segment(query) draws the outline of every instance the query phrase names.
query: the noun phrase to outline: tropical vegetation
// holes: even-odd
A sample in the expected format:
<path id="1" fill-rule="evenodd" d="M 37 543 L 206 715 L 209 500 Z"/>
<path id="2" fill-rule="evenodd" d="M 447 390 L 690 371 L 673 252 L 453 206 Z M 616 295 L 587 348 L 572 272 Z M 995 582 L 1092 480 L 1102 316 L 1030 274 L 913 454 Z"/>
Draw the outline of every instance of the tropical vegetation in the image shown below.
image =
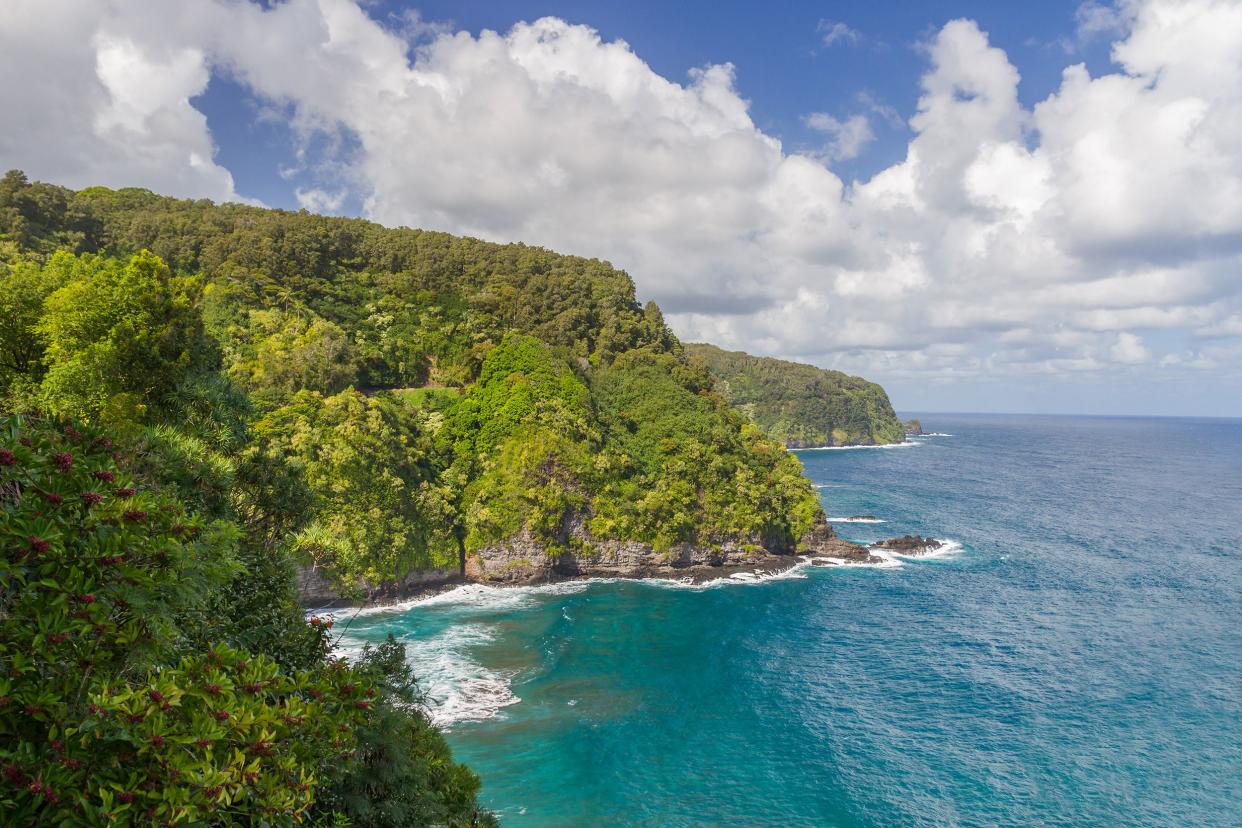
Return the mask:
<path id="1" fill-rule="evenodd" d="M 875 445 L 902 442 L 906 428 L 897 417 L 883 388 L 862 378 L 805 364 L 727 351 L 709 344 L 688 344 L 685 351 L 715 378 L 716 391 L 768 434 L 792 448 L 851 445 Z"/>

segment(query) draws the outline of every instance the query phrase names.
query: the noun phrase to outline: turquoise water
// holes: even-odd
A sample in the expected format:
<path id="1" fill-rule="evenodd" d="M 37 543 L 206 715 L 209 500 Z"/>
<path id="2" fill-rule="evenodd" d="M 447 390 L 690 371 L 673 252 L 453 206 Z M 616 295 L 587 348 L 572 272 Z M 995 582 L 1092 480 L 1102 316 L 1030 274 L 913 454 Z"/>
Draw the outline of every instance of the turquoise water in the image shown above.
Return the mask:
<path id="1" fill-rule="evenodd" d="M 349 634 L 355 642 L 395 633 L 407 642 L 456 752 L 484 778 L 483 797 L 508 826 L 634 825 L 863 826 L 914 825 L 1068 825 L 1219 826 L 1242 824 L 1242 421 L 924 415 L 924 427 L 950 433 L 905 448 L 799 452 L 831 515 L 875 514 L 884 524 L 838 523 L 842 535 L 862 541 L 915 531 L 962 544 L 948 556 L 871 568 L 815 567 L 762 583 L 731 583 L 701 588 L 632 582 L 579 583 L 515 590 L 470 587 L 402 609 L 354 618 Z"/>

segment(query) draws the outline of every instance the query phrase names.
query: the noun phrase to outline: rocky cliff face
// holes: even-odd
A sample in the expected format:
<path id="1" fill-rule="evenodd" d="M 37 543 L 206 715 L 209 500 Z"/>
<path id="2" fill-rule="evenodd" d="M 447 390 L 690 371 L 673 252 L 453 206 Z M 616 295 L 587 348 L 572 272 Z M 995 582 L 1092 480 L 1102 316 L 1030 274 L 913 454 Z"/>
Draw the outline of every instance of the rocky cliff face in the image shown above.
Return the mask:
<path id="1" fill-rule="evenodd" d="M 339 587 L 318 570 L 307 566 L 299 569 L 296 576 L 297 587 L 301 603 L 306 606 L 328 606 L 347 603 L 383 603 L 397 600 L 428 588 L 460 581 L 460 574 L 456 568 L 446 568 L 415 571 L 398 580 L 376 584 L 364 581 L 360 584 L 356 595 L 344 596 Z"/>
<path id="2" fill-rule="evenodd" d="M 792 565 L 801 556 L 829 557 L 854 561 L 875 561 L 867 549 L 839 538 L 829 524 L 822 522 L 813 527 L 795 548 L 784 547 L 758 538 L 714 544 L 679 544 L 663 552 L 634 541 L 595 540 L 589 536 L 581 520 L 573 520 L 553 549 L 526 531 L 503 544 L 485 547 L 467 557 L 466 578 L 478 582 L 512 584 L 544 582 L 576 577 L 718 577 L 740 570 L 775 569 Z"/>
<path id="3" fill-rule="evenodd" d="M 807 558 L 829 558 L 869 564 L 881 561 L 864 547 L 839 538 L 829 523 L 820 520 L 793 548 L 760 538 L 711 544 L 681 544 L 662 552 L 634 541 L 596 540 L 589 535 L 583 515 L 569 515 L 552 547 L 525 530 L 502 544 L 490 545 L 467 556 L 464 581 L 503 585 L 533 584 L 584 577 L 712 579 L 743 571 L 779 571 Z M 306 567 L 298 573 L 298 587 L 302 602 L 309 607 L 348 603 L 381 603 L 398 600 L 434 587 L 463 581 L 456 568 L 413 572 L 398 581 L 360 585 L 359 595 L 346 597 L 318 571 Z"/>

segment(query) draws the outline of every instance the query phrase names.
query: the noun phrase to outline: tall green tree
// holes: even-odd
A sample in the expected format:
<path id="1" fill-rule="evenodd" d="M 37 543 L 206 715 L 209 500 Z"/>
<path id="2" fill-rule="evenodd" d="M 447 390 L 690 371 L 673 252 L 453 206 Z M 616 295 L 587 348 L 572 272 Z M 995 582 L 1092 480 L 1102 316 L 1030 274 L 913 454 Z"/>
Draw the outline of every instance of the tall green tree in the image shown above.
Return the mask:
<path id="1" fill-rule="evenodd" d="M 195 305 L 202 284 L 194 278 L 174 278 L 164 261 L 145 250 L 124 261 L 85 255 L 59 265 L 69 271 L 65 284 L 46 299 L 37 329 L 46 344 L 44 359 L 48 370 L 42 381 L 42 399 L 48 410 L 58 415 L 86 420 L 140 421 L 154 408 L 164 406 L 183 377 L 210 366 L 218 357 L 203 333 L 201 318 Z"/>
<path id="2" fill-rule="evenodd" d="M 10 382 L 22 377 L 34 382 L 42 375 L 44 343 L 38 328 L 45 300 L 62 286 L 73 275 L 75 260 L 73 256 L 64 252 L 56 253 L 45 267 L 32 258 L 22 258 L 12 246 L 8 256 L 0 257 L 0 377 Z"/>

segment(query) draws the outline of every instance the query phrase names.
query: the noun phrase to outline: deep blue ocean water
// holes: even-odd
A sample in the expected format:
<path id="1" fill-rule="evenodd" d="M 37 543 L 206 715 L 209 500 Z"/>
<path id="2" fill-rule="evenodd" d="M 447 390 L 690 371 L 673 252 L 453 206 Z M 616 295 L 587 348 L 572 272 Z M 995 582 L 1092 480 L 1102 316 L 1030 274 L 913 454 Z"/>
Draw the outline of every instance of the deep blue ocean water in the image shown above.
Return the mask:
<path id="1" fill-rule="evenodd" d="M 507 826 L 649 825 L 842 826 L 967 825 L 1242 826 L 1242 420 L 928 415 L 923 427 L 950 434 L 901 448 L 798 452 L 832 516 L 872 513 L 884 524 L 837 523 L 842 535 L 862 541 L 912 532 L 959 542 L 958 553 L 881 568 L 815 567 L 772 581 L 701 588 L 634 582 L 599 582 L 504 590 L 472 586 L 398 610 L 361 615 L 350 623 L 351 642 L 379 639 L 391 631 L 407 642 L 456 753 L 484 777 L 482 797 Z"/>

